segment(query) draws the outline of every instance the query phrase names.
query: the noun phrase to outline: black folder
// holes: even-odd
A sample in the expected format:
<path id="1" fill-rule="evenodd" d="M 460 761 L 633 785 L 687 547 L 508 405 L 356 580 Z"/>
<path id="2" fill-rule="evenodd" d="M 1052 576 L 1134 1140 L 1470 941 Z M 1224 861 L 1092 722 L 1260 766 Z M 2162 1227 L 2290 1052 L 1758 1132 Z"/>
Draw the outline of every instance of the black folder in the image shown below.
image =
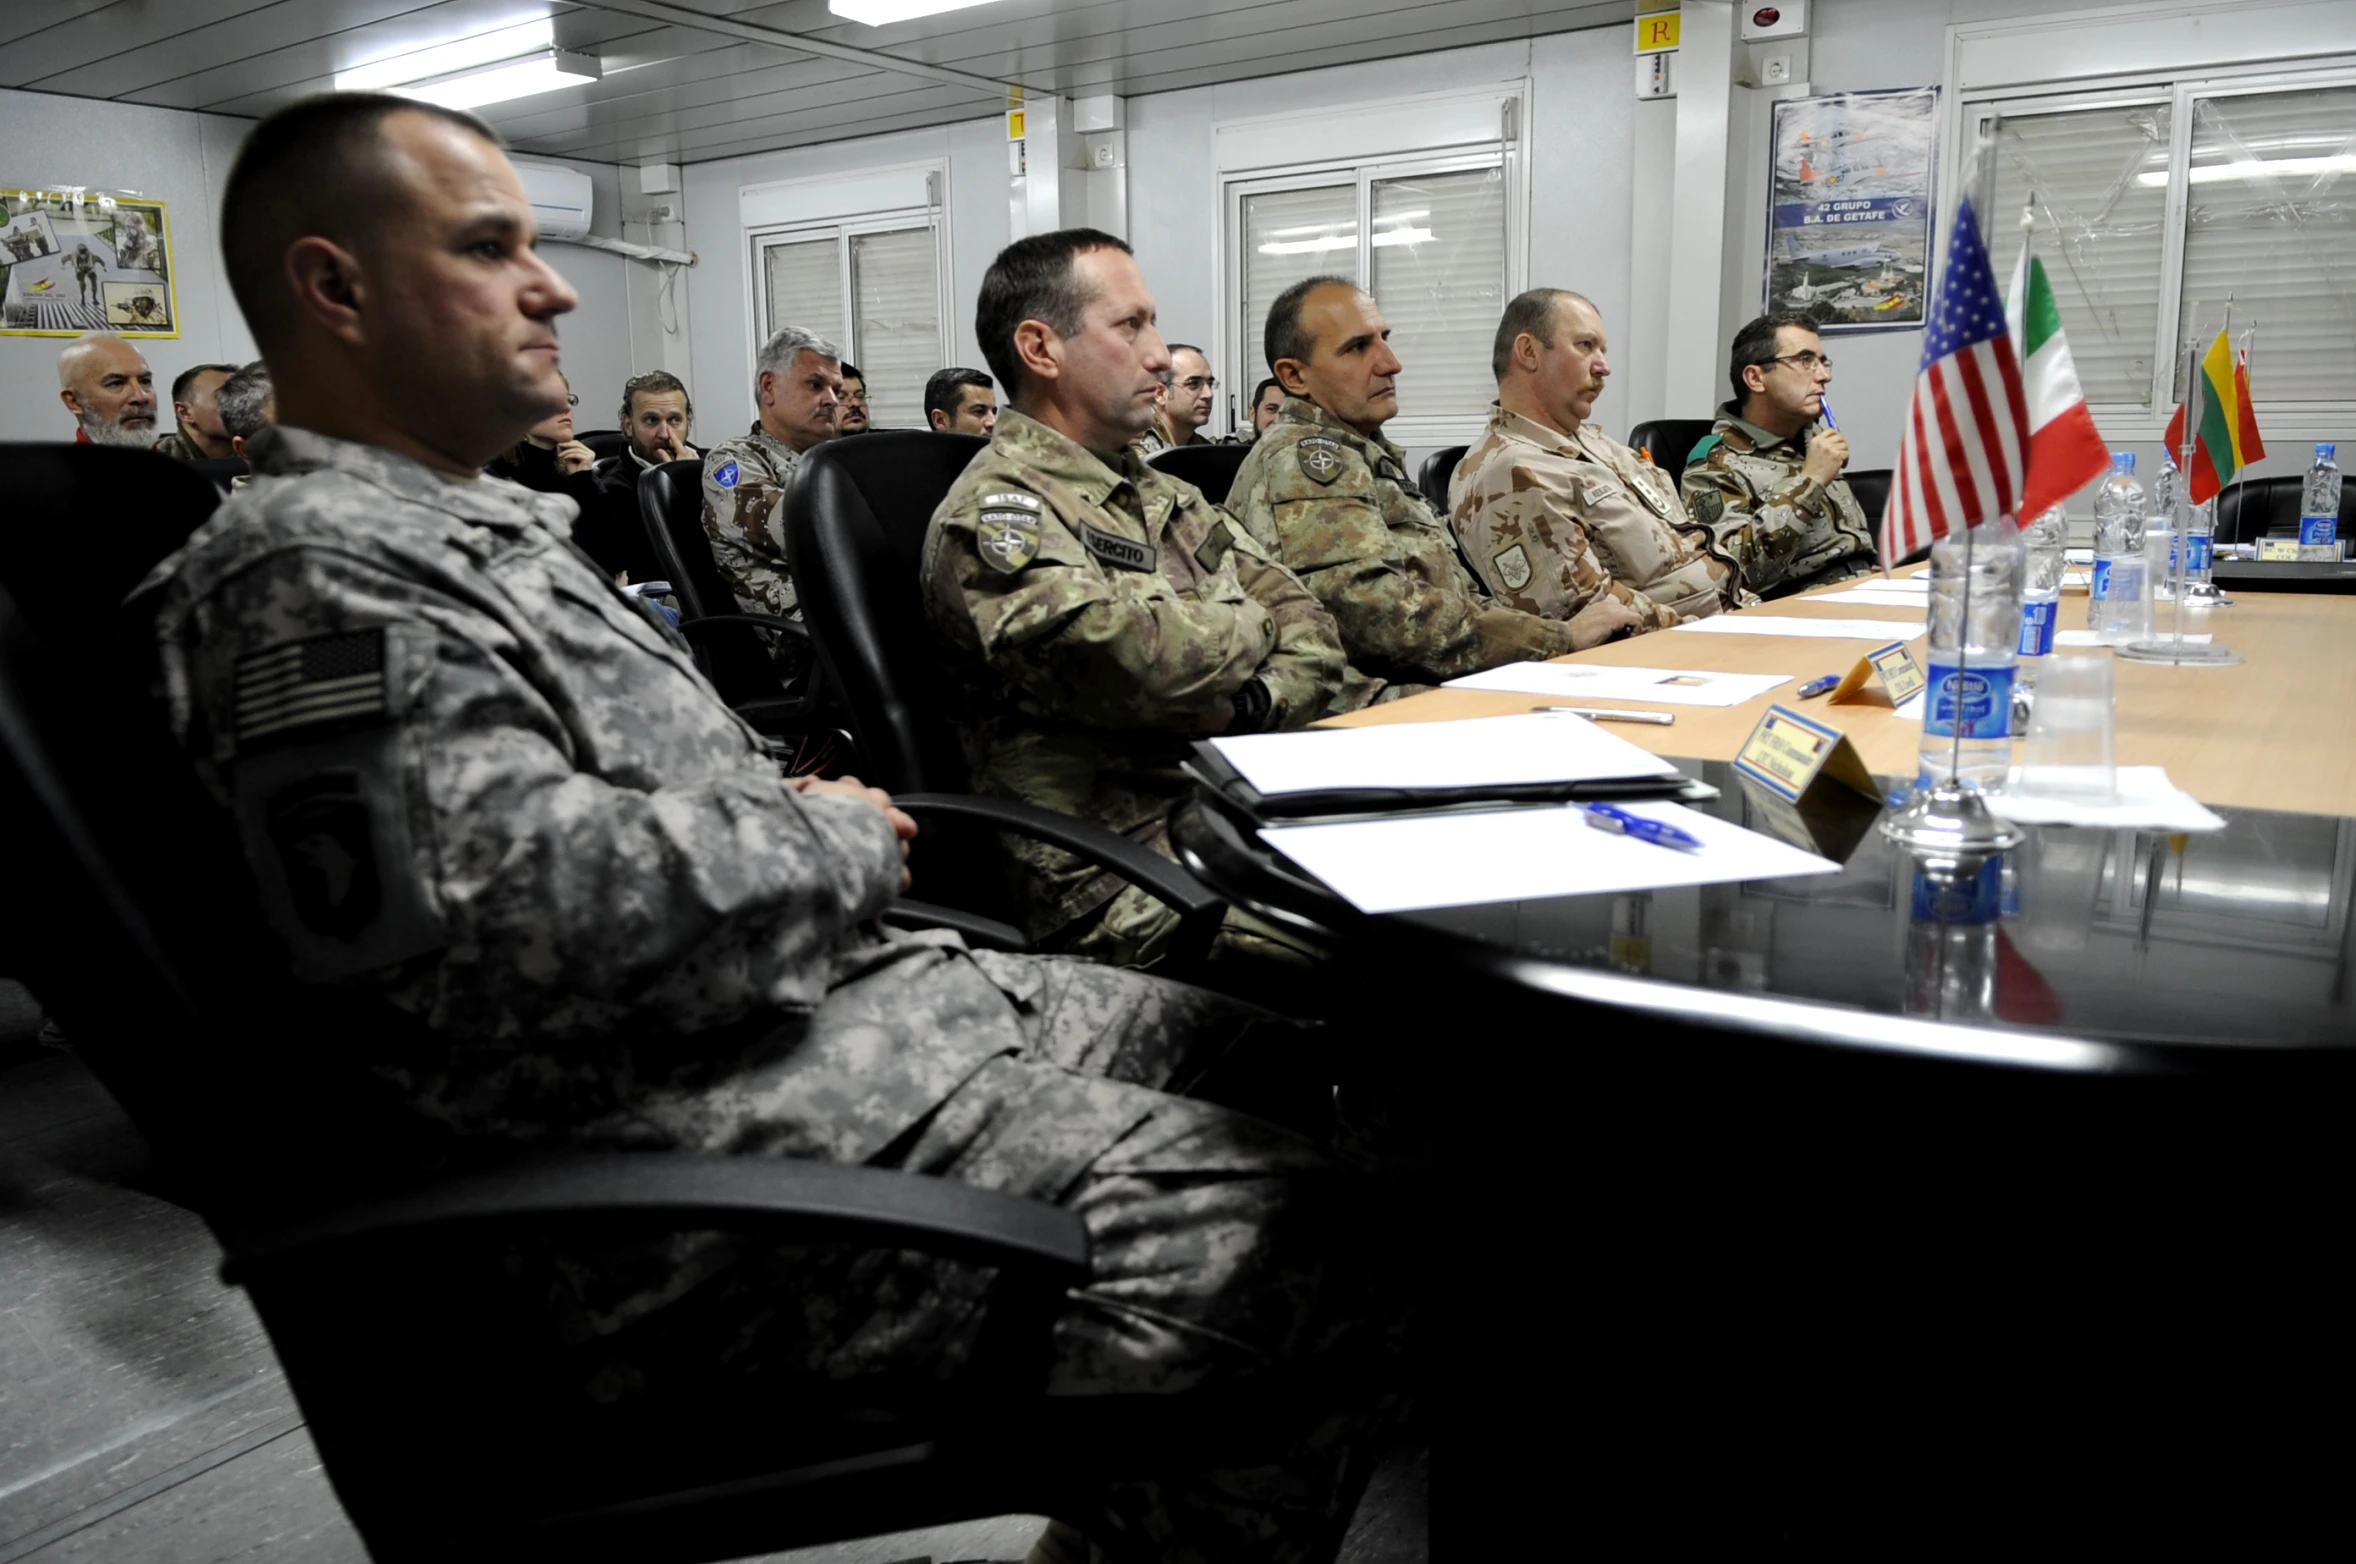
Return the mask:
<path id="1" fill-rule="evenodd" d="M 1309 820 L 1520 804 L 1664 799 L 1702 804 L 1720 797 L 1718 788 L 1678 773 L 1639 777 L 1486 784 L 1439 788 L 1364 787 L 1296 791 L 1264 796 L 1210 742 L 1197 742 L 1182 769 L 1226 806 L 1257 824 L 1301 823 Z"/>

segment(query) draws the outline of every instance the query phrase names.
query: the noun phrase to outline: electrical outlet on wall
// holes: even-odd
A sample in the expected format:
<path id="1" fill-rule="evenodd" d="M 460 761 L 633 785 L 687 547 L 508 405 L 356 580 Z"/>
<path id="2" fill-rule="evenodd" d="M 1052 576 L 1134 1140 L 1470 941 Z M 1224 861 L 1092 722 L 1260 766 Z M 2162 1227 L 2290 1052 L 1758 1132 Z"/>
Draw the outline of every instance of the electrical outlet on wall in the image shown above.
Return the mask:
<path id="1" fill-rule="evenodd" d="M 653 207 L 650 212 L 650 220 L 659 223 L 678 221 L 678 207 L 671 203 L 663 203 Z"/>
<path id="2" fill-rule="evenodd" d="M 1759 81 L 1762 86 L 1784 85 L 1791 80 L 1792 61 L 1788 54 L 1779 54 L 1766 57 L 1760 62 Z"/>

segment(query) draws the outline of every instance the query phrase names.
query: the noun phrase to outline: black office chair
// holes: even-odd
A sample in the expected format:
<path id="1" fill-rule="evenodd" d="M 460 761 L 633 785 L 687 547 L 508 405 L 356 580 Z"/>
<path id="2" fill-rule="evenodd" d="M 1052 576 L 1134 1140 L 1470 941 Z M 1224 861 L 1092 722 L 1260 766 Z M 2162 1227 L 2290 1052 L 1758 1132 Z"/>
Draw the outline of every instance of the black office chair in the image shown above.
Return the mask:
<path id="1" fill-rule="evenodd" d="M 2304 475 L 2289 475 L 2258 479 L 2246 479 L 2226 486 L 2217 498 L 2214 538 L 2217 543 L 2248 543 L 2269 535 L 2294 535 L 2298 532 L 2304 500 Z M 2356 482 L 2341 485 L 2339 524 L 2341 537 L 2356 536 Z"/>
<path id="2" fill-rule="evenodd" d="M 1225 504 L 1235 477 L 1251 450 L 1249 445 L 1189 445 L 1165 449 L 1148 459 L 1151 466 L 1197 488 L 1214 504 Z"/>
<path id="3" fill-rule="evenodd" d="M 1670 476 L 1673 482 L 1681 478 L 1692 449 L 1711 433 L 1715 419 L 1662 419 L 1641 422 L 1632 429 L 1627 443 L 1631 448 L 1649 452 L 1654 465 Z"/>
<path id="4" fill-rule="evenodd" d="M 823 673 L 813 671 L 803 691 L 789 691 L 759 631 L 768 629 L 806 645 L 811 637 L 803 623 L 775 616 L 741 611 L 714 558 L 701 520 L 701 459 L 664 463 L 640 476 L 638 491 L 643 525 L 682 617 L 681 627 L 702 669 L 724 701 L 766 736 L 783 740 L 831 730 L 837 725 L 822 688 Z"/>
<path id="5" fill-rule="evenodd" d="M 629 449 L 629 438 L 625 432 L 617 430 L 576 430 L 573 438 L 587 447 L 600 459 L 621 455 Z"/>
<path id="6" fill-rule="evenodd" d="M 250 474 L 250 465 L 241 457 L 225 458 L 200 458 L 186 461 L 182 464 L 201 474 L 223 494 L 230 492 L 234 479 Z"/>
<path id="7" fill-rule="evenodd" d="M 1450 515 L 1449 485 L 1455 471 L 1470 448 L 1466 444 L 1442 448 L 1435 452 L 1422 463 L 1417 476 L 1418 488 L 1435 513 L 1444 518 Z"/>
<path id="8" fill-rule="evenodd" d="M 1255 1429 L 1314 1377 L 1272 1378 L 1212 1395 L 1047 1397 L 1052 1320 L 1088 1267 L 1087 1231 L 1078 1215 L 1032 1200 L 886 1169 L 805 1161 L 622 1154 L 463 1159 L 422 1180 L 399 1170 L 416 1147 L 357 1099 L 336 1065 L 401 1045 L 404 1020 L 353 996 L 290 984 L 227 817 L 204 793 L 150 698 L 152 631 L 119 598 L 217 503 L 209 484 L 163 457 L 134 451 L 14 447 L 4 451 L 19 509 L 0 557 L 0 811 L 16 828 L 11 870 L 39 894 L 0 898 L 0 947 L 155 1150 L 161 1187 L 203 1216 L 228 1251 L 224 1274 L 251 1292 L 339 1498 L 377 1561 L 545 1558 L 692 1564 L 1006 1512 L 1059 1515 L 1113 1548 L 1125 1541 L 1094 1500 L 1104 1480 L 1203 1463 L 1203 1450 L 1265 1460 Z M 518 1257 L 612 1238 L 720 1230 L 778 1245 L 920 1253 L 995 1270 L 974 1349 L 955 1372 L 732 1386 L 723 1371 L 637 1405 L 586 1404 L 538 1302 L 505 1279 Z M 81 519 L 105 510 L 122 521 L 96 552 Z"/>
<path id="9" fill-rule="evenodd" d="M 924 824 L 911 858 L 918 889 L 926 900 L 1010 926 L 1016 919 L 997 835 L 1005 832 L 1048 843 L 1120 875 L 1180 912 L 1182 922 L 1172 961 L 1191 968 L 1215 936 L 1226 905 L 1174 862 L 1097 825 L 1009 799 L 971 794 L 963 754 L 924 616 L 920 563 L 930 517 L 944 495 L 987 442 L 977 437 L 912 431 L 881 433 L 821 445 L 805 456 L 783 503 L 787 550 L 820 664 L 843 704 L 869 782 L 885 787 Z"/>
<path id="10" fill-rule="evenodd" d="M 1887 499 L 1893 474 L 1893 469 L 1848 470 L 1843 477 L 1864 514 L 1869 526 L 1878 530 Z"/>

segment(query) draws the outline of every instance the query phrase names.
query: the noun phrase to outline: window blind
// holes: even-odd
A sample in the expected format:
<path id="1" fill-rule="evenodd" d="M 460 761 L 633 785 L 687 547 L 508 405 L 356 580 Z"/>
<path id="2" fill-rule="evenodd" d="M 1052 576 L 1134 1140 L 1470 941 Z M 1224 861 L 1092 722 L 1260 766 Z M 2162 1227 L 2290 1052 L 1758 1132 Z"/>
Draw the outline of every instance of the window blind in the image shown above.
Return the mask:
<path id="1" fill-rule="evenodd" d="M 2081 384 L 2090 403 L 2152 406 L 2166 222 L 2171 110 L 2165 102 L 2007 116 L 2000 121 L 1993 211 L 1985 217 L 1986 235 L 1999 287 L 2009 288 L 2023 236 L 2018 222 L 2025 203 L 2034 206 L 2034 244 L 2052 286 Z"/>
<path id="2" fill-rule="evenodd" d="M 2215 338 L 2228 292 L 2233 295 L 2236 343 L 2250 324 L 2257 326 L 2249 363 L 2252 394 L 2261 408 L 2268 402 L 2356 401 L 2356 88 L 2336 87 L 2194 100 L 2183 276 L 2183 332 L 2206 342 Z"/>
<path id="3" fill-rule="evenodd" d="M 1506 211 L 1502 168 L 1491 167 L 1371 181 L 1370 289 L 1392 331 L 1391 345 L 1403 364 L 1399 380 L 1399 417 L 1465 417 L 1493 401 L 1496 389 L 1489 363 L 1491 346 L 1507 297 Z"/>
<path id="4" fill-rule="evenodd" d="M 845 336 L 842 303 L 840 241 L 832 232 L 821 237 L 766 243 L 763 248 L 764 293 L 767 313 L 760 333 L 764 342 L 783 326 L 794 325 L 841 345 Z"/>
<path id="5" fill-rule="evenodd" d="M 866 375 L 871 419 L 874 427 L 923 427 L 922 396 L 927 378 L 942 365 L 943 343 L 938 299 L 937 248 L 933 230 L 929 227 L 853 235 L 850 247 L 856 327 L 853 342 L 844 346 Z"/>
<path id="6" fill-rule="evenodd" d="M 1220 378 L 1247 388 L 1270 373 L 1262 347 L 1268 310 L 1277 295 L 1292 284 L 1321 274 L 1357 277 L 1358 192 L 1354 181 L 1344 184 L 1246 195 L 1242 201 L 1243 346 L 1249 361 L 1249 368 L 1228 367 Z"/>

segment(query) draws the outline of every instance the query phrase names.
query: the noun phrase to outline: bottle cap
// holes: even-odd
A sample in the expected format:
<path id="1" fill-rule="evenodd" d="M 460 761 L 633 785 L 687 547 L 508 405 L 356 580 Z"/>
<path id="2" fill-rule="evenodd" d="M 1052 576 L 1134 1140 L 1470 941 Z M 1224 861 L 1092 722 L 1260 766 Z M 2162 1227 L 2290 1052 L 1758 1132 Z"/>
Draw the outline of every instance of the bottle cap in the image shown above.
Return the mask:
<path id="1" fill-rule="evenodd" d="M 2336 442 L 2319 442 L 2315 448 L 2317 460 L 2334 460 L 2336 455 Z"/>
<path id="2" fill-rule="evenodd" d="M 2112 454 L 2112 466 L 2114 471 L 2131 474 L 2135 471 L 2136 457 L 2134 451 L 2119 451 Z"/>

